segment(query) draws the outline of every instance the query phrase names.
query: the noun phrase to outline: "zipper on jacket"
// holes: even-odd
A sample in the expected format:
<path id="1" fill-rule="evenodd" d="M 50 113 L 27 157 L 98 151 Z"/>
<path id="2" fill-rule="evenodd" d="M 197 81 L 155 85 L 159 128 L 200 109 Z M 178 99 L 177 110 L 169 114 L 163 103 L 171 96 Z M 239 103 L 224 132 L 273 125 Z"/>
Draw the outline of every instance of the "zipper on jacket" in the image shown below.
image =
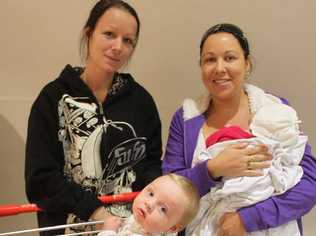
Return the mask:
<path id="1" fill-rule="evenodd" d="M 99 114 L 103 122 L 103 129 L 106 134 L 106 130 L 109 125 L 113 126 L 115 128 L 121 130 L 119 131 L 124 131 L 122 130 L 124 129 L 118 126 L 114 123 L 113 124 L 112 120 L 107 120 L 105 116 L 103 106 L 101 102 L 98 102 L 99 108 L 99 112 L 100 110 Z M 133 135 L 137 136 L 135 132 L 134 130 L 134 132 L 135 134 Z M 126 123 L 124 122 L 118 122 L 121 123 Z M 128 123 L 125 124 L 129 125 Z M 132 128 L 131 128 L 132 130 L 134 129 Z"/>
<path id="2" fill-rule="evenodd" d="M 104 117 L 104 113 L 103 106 L 101 102 L 98 102 L 99 106 L 100 115 L 103 117 Z"/>
<path id="3" fill-rule="evenodd" d="M 99 110 L 99 114 L 100 118 L 103 122 L 103 132 L 106 133 L 106 128 L 107 130 L 108 123 L 105 117 L 103 106 L 102 102 L 99 102 L 98 100 Z"/>

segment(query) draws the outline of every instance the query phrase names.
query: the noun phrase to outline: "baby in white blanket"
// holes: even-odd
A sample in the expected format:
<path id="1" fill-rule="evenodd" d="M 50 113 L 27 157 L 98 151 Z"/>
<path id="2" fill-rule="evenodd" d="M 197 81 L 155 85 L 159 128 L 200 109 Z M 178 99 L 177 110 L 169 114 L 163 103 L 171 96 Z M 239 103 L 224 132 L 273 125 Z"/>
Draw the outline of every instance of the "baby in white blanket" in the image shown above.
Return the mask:
<path id="1" fill-rule="evenodd" d="M 249 137 L 234 140 L 218 142 L 206 148 L 205 140 L 201 131 L 195 152 L 192 167 L 199 163 L 216 156 L 227 146 L 241 142 L 248 142 L 249 146 L 259 144 L 265 144 L 268 148 L 273 157 L 272 163 L 271 167 L 263 170 L 263 176 L 255 177 L 223 178 L 222 182 L 201 199 L 201 204 L 199 213 L 192 223 L 187 228 L 186 235 L 202 236 L 216 235 L 218 219 L 226 212 L 233 212 L 242 207 L 251 205 L 268 198 L 273 195 L 281 194 L 298 183 L 303 173 L 302 169 L 299 165 L 304 153 L 307 137 L 301 134 L 298 125 L 299 121 L 295 110 L 288 106 L 281 103 L 271 102 L 262 106 L 256 111 L 250 126 L 251 133 Z M 250 233 L 249 235 L 255 236 L 264 235 L 284 235 L 299 236 L 300 234 L 296 221 L 294 221 L 276 228 Z M 215 135 L 220 136 L 221 129 Z M 231 127 L 236 130 L 236 126 Z M 229 126 L 224 128 L 229 130 Z"/>

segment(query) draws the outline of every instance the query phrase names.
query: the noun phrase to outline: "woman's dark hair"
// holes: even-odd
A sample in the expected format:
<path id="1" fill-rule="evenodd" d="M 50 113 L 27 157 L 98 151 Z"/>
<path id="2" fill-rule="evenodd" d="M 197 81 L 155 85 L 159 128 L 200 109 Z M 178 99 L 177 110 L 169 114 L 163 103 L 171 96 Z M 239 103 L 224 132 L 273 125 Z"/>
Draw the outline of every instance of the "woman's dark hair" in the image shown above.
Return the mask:
<path id="1" fill-rule="evenodd" d="M 206 31 L 203 36 L 200 43 L 200 55 L 202 54 L 202 50 L 205 42 L 210 35 L 221 32 L 226 32 L 232 34 L 238 41 L 244 53 L 245 60 L 246 59 L 248 59 L 249 54 L 250 56 L 250 51 L 248 41 L 243 32 L 238 26 L 232 24 L 226 23 L 221 23 L 223 24 L 218 24 L 213 26 Z"/>
<path id="2" fill-rule="evenodd" d="M 134 46 L 135 48 L 138 40 L 140 29 L 140 21 L 137 13 L 133 7 L 127 3 L 121 0 L 99 0 L 94 6 L 91 10 L 87 21 L 83 29 L 80 42 L 80 54 L 82 59 L 86 59 L 87 55 L 83 55 L 85 54 L 87 45 L 89 41 L 89 38 L 94 30 L 99 20 L 105 12 L 111 8 L 116 8 L 121 9 L 127 12 L 132 15 L 135 19 L 137 23 L 136 37 Z"/>

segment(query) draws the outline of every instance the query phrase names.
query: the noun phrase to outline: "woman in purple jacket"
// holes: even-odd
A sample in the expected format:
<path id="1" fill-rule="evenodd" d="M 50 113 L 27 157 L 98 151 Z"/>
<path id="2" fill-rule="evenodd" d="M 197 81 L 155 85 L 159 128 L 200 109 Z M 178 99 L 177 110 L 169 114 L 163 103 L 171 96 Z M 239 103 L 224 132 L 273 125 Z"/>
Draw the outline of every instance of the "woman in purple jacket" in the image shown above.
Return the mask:
<path id="1" fill-rule="evenodd" d="M 221 177 L 258 176 L 262 174 L 261 169 L 269 167 L 271 158 L 267 148 L 263 145 L 248 149 L 246 143 L 232 145 L 213 158 L 198 164 L 192 167 L 192 162 L 198 152 L 206 148 L 198 140 L 205 139 L 219 129 L 228 125 L 237 125 L 244 129 L 249 131 L 249 126 L 256 111 L 256 107 L 261 102 L 250 98 L 245 89 L 247 79 L 251 70 L 250 52 L 248 42 L 242 31 L 237 26 L 230 24 L 218 24 L 206 31 L 202 38 L 200 45 L 200 64 L 203 82 L 209 94 L 200 100 L 186 100 L 183 105 L 174 115 L 171 123 L 163 166 L 164 173 L 174 172 L 187 177 L 198 187 L 201 196 L 207 194 L 211 188 L 221 181 Z M 300 164 L 303 168 L 304 174 L 299 183 L 282 195 L 273 196 L 263 201 L 251 206 L 239 209 L 237 212 L 225 214 L 220 218 L 218 236 L 243 236 L 250 232 L 276 227 L 296 219 L 302 235 L 302 228 L 301 217 L 313 208 L 316 202 L 316 161 L 311 152 L 311 147 L 307 143 L 304 156 Z M 280 99 L 282 103 L 287 103 L 285 99 Z"/>

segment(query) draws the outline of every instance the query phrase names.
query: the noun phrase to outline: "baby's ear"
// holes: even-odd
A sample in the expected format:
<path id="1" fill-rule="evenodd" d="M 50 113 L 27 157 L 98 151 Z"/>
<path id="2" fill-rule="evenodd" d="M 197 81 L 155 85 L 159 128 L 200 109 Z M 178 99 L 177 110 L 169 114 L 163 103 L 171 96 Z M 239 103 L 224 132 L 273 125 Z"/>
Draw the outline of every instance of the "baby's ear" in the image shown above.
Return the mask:
<path id="1" fill-rule="evenodd" d="M 177 224 L 173 226 L 168 230 L 168 233 L 175 233 L 180 231 L 184 228 L 183 227 L 181 224 Z"/>

